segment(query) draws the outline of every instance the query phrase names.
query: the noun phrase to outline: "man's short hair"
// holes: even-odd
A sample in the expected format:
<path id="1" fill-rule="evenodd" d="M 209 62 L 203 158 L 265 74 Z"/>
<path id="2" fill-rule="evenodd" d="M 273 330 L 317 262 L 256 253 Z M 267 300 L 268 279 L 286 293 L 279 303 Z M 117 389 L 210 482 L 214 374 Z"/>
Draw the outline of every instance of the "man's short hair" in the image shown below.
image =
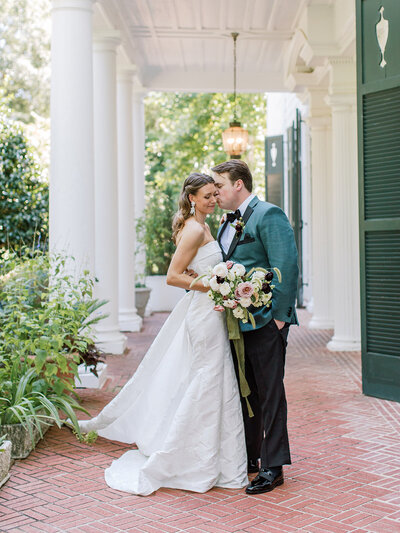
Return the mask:
<path id="1" fill-rule="evenodd" d="M 212 171 L 218 174 L 228 172 L 230 181 L 233 183 L 240 179 L 242 180 L 245 187 L 249 192 L 252 192 L 253 185 L 252 181 L 252 175 L 248 166 L 245 162 L 237 159 L 231 159 L 212 168 Z"/>

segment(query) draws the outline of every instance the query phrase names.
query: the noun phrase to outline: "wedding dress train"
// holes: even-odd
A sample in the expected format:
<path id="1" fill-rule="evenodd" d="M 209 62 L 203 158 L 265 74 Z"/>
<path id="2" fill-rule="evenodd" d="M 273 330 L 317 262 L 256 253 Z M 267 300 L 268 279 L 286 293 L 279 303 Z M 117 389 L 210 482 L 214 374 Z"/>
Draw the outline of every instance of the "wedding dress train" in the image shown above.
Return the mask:
<path id="1" fill-rule="evenodd" d="M 139 449 L 129 451 L 113 462 L 105 472 L 105 479 L 110 488 L 147 496 L 161 487 L 165 487 L 204 492 L 215 486 L 229 488 L 239 488 L 247 485 L 247 460 L 242 415 L 239 396 L 223 314 L 214 311 L 212 302 L 205 293 L 190 291 L 182 298 L 168 318 L 135 373 L 115 398 L 94 419 L 79 422 L 82 431 L 96 430 L 101 437 L 128 443 L 135 443 Z M 201 247 L 189 267 L 199 273 L 206 273 L 208 265 L 212 266 L 222 260 L 218 243 L 214 240 Z"/>

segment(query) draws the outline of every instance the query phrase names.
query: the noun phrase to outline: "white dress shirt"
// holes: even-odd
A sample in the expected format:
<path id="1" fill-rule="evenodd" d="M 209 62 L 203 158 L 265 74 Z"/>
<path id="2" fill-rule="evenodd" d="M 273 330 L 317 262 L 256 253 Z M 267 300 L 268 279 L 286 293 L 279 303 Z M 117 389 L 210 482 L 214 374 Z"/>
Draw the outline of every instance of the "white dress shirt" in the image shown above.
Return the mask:
<path id="1" fill-rule="evenodd" d="M 235 234 L 235 229 L 229 222 L 227 226 L 222 234 L 220 242 L 224 252 L 227 254 Z M 250 194 L 245 200 L 238 208 L 240 212 L 242 217 L 248 206 L 251 201 L 255 196 L 254 194 Z"/>

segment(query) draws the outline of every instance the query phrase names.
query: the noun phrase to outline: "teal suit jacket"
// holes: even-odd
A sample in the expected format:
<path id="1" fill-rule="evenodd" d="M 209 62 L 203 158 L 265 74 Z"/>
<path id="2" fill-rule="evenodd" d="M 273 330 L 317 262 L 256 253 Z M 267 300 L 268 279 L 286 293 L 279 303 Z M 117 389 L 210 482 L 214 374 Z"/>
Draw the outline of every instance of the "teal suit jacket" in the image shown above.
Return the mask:
<path id="1" fill-rule="evenodd" d="M 295 306 L 299 271 L 297 261 L 297 251 L 293 231 L 289 221 L 284 212 L 278 207 L 270 203 L 262 201 L 257 197 L 253 197 L 243 216 L 244 230 L 239 238 L 235 235 L 227 253 L 223 253 L 224 261 L 229 260 L 243 264 L 248 272 L 253 267 L 262 267 L 269 270 L 276 266 L 281 272 L 283 282 L 279 283 L 275 273 L 272 283 L 275 287 L 272 296 L 272 304 L 270 308 L 256 308 L 251 306 L 249 310 L 254 316 L 257 328 L 264 327 L 272 318 L 292 324 L 298 324 Z M 219 228 L 217 239 L 220 244 L 222 234 L 228 226 L 227 221 Z M 240 323 L 242 331 L 249 331 L 253 329 L 250 322 L 246 324 Z"/>

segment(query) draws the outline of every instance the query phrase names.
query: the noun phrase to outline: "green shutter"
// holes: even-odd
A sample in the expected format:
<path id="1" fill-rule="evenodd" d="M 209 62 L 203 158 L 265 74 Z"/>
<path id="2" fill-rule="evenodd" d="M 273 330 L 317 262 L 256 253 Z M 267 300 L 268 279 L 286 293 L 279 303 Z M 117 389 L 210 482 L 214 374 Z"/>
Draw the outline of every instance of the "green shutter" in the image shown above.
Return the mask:
<path id="1" fill-rule="evenodd" d="M 287 143 L 288 157 L 288 195 L 289 211 L 288 216 L 293 228 L 298 254 L 299 273 L 297 297 L 297 307 L 303 307 L 303 279 L 302 256 L 302 204 L 301 185 L 302 181 L 301 164 L 301 116 L 298 108 L 296 111 L 296 119 L 291 127 L 287 130 L 288 145 Z"/>
<path id="2" fill-rule="evenodd" d="M 364 171 L 365 219 L 377 219 L 398 217 L 400 213 L 400 86 L 386 91 L 364 95 L 363 99 Z"/>
<path id="3" fill-rule="evenodd" d="M 283 179 L 284 175 L 283 140 L 283 135 L 265 137 L 265 196 L 267 201 L 276 205 L 283 209 L 284 209 L 284 188 Z"/>
<path id="4" fill-rule="evenodd" d="M 363 391 L 369 395 L 400 401 L 400 52 L 400 2 L 396 0 L 357 0 L 357 58 L 359 167 L 361 298 Z M 382 6 L 384 19 L 388 21 L 389 32 L 384 55 L 387 64 L 381 66 L 382 56 L 376 33 L 376 25 L 380 20 Z"/>

